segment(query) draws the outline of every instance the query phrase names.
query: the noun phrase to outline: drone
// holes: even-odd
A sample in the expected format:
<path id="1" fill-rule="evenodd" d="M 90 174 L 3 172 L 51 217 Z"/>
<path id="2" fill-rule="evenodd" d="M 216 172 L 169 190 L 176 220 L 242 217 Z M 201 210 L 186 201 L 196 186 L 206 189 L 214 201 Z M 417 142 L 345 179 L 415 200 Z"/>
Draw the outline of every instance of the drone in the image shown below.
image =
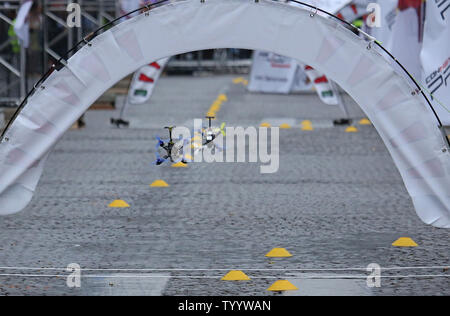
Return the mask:
<path id="1" fill-rule="evenodd" d="M 209 127 L 203 129 L 194 134 L 201 135 L 201 143 L 194 141 L 198 138 L 188 139 L 179 138 L 176 142 L 173 138 L 173 130 L 177 127 L 175 126 L 164 127 L 169 131 L 169 139 L 165 141 L 158 137 L 156 137 L 157 141 L 156 150 L 156 159 L 155 164 L 158 166 L 163 164 L 164 162 L 169 161 L 173 163 L 181 162 L 187 165 L 189 159 L 187 159 L 184 153 L 184 149 L 190 144 L 193 149 L 197 152 L 206 148 L 210 148 L 213 146 L 220 151 L 224 149 L 214 143 L 220 133 L 225 134 L 224 130 L 225 124 L 224 122 L 220 128 L 214 127 L 212 125 L 212 121 L 216 117 L 210 116 L 205 117 L 209 120 Z"/>
<path id="2" fill-rule="evenodd" d="M 202 130 L 203 133 L 202 133 L 204 141 L 203 146 L 207 146 L 213 142 L 217 138 L 218 134 L 222 131 L 223 135 L 225 135 L 224 131 L 223 133 L 224 123 L 220 129 L 212 127 L 212 120 L 216 118 L 213 116 L 206 116 L 206 117 L 209 121 L 209 127 L 207 128 Z"/>
<path id="3" fill-rule="evenodd" d="M 173 139 L 172 135 L 173 131 L 177 126 L 164 127 L 169 131 L 169 140 L 165 141 L 158 137 L 157 138 L 156 155 L 157 159 L 154 163 L 158 166 L 169 160 L 173 163 L 177 162 L 188 163 L 184 158 L 183 153 L 183 149 L 186 144 L 186 140 L 179 139 L 176 143 Z"/>

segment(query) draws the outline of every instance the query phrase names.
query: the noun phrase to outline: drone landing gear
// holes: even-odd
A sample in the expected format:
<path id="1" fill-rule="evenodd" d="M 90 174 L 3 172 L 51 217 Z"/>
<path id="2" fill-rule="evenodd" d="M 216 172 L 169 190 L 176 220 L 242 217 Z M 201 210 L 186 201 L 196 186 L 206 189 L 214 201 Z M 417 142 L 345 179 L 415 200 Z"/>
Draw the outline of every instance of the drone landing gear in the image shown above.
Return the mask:
<path id="1" fill-rule="evenodd" d="M 161 158 L 157 159 L 156 164 L 158 166 L 164 163 L 168 157 L 163 159 Z"/>
<path id="2" fill-rule="evenodd" d="M 209 121 L 209 126 L 207 130 L 206 131 L 206 143 L 202 145 L 205 146 L 211 143 L 215 140 L 216 137 L 212 131 L 212 120 L 216 118 L 213 116 L 206 116 L 206 117 Z"/>

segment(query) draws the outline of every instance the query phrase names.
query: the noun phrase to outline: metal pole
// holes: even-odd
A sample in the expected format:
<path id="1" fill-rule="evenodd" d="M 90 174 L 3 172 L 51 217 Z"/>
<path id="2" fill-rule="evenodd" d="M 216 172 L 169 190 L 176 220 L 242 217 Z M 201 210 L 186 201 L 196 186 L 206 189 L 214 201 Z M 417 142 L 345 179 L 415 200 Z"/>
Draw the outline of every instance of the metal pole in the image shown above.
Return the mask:
<path id="1" fill-rule="evenodd" d="M 83 36 L 83 19 L 81 19 L 81 25 L 78 29 L 77 27 L 77 40 L 78 42 L 82 40 Z M 77 2 L 80 6 L 82 9 L 82 0 L 77 0 Z"/>
<path id="2" fill-rule="evenodd" d="M 74 33 L 73 28 L 72 28 L 67 25 L 67 34 L 68 50 L 73 47 L 74 43 Z M 67 57 L 68 60 L 73 54 L 73 51 L 72 53 L 71 51 Z"/>
<path id="3" fill-rule="evenodd" d="M 26 62 L 27 60 L 26 55 L 27 51 L 26 48 L 21 45 L 20 48 L 20 100 L 22 101 L 25 97 L 27 93 L 27 79 Z"/>
<path id="4" fill-rule="evenodd" d="M 105 9 L 104 6 L 104 0 L 99 0 L 99 4 L 98 21 L 98 27 L 101 27 L 103 24 L 103 18 Z"/>
<path id="5" fill-rule="evenodd" d="M 122 1 L 118 0 L 115 3 L 115 17 L 117 18 L 121 16 L 121 2 Z"/>
<path id="6" fill-rule="evenodd" d="M 49 47 L 48 40 L 48 30 L 47 15 L 48 9 L 47 4 L 47 0 L 42 0 L 42 22 L 43 42 L 43 50 L 42 48 L 43 55 L 42 59 L 43 65 L 43 71 L 44 75 L 47 70 L 48 66 L 48 57 L 47 52 Z"/>

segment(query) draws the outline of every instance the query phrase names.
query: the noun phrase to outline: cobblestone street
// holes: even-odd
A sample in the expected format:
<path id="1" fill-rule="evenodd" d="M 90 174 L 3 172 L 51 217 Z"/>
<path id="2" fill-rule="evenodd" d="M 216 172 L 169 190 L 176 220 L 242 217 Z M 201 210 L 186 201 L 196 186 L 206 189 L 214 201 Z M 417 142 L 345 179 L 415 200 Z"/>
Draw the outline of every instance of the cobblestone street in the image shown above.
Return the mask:
<path id="1" fill-rule="evenodd" d="M 232 83 L 235 76 L 183 77 L 162 77 L 149 104 L 129 107 L 126 118 L 132 123 L 128 129 L 116 129 L 108 121 L 120 111 L 89 111 L 86 115 L 86 129 L 68 131 L 50 157 L 32 203 L 21 213 L 0 218 L 0 295 L 87 295 L 122 294 L 175 295 L 274 295 L 266 289 L 277 279 L 291 280 L 299 289 L 289 295 L 305 295 L 321 293 L 360 295 L 450 295 L 449 271 L 441 268 L 450 264 L 449 231 L 424 225 L 417 216 L 399 173 L 384 145 L 373 126 L 357 124 L 365 115 L 349 97 L 345 99 L 359 132 L 348 133 L 345 126 L 333 126 L 332 121 L 343 117 L 340 107 L 323 105 L 315 94 L 274 95 L 249 93 L 243 84 Z M 165 136 L 164 126 L 174 125 L 192 127 L 193 119 L 203 118 L 219 94 L 227 95 L 214 124 L 226 122 L 227 126 L 259 127 L 263 122 L 288 123 L 292 128 L 280 130 L 280 168 L 276 174 L 260 174 L 260 163 L 191 163 L 185 168 L 173 168 L 168 164 L 154 167 L 156 135 Z M 72 289 L 66 286 L 66 266 L 75 262 L 84 268 L 81 288 Z M 368 288 L 366 266 L 377 262 L 382 268 L 401 267 L 405 269 L 382 270 L 381 288 Z M 233 282 L 219 280 L 230 270 L 243 270 L 251 281 Z M 286 248 L 293 256 L 288 258 L 270 259 L 264 256 L 275 247 Z M 393 247 L 392 243 L 400 237 L 409 237 L 419 245 L 412 248 Z M 112 208 L 107 206 L 114 200 L 125 200 L 130 208 Z M 148 186 L 159 178 L 171 185 L 165 189 Z M 304 131 L 299 127 L 304 120 L 311 120 L 314 131 Z M 60 268 L 65 270 L 28 270 L 23 268 Z M 26 277 L 12 275 L 18 273 L 34 275 Z M 23 267 L 17 270 L 3 269 L 6 267 Z"/>

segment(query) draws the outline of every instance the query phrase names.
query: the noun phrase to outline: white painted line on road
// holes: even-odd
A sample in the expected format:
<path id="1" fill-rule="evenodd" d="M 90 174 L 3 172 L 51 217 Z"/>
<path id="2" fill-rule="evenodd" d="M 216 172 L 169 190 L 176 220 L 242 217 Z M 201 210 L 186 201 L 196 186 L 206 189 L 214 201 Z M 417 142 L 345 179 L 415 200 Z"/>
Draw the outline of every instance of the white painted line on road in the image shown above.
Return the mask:
<path id="1" fill-rule="evenodd" d="M 83 281 L 81 289 L 83 293 L 87 295 L 104 296 L 161 296 L 165 289 L 170 278 L 166 276 L 158 275 L 140 275 L 140 276 L 124 274 L 110 274 L 102 277 L 83 279 Z"/>
<path id="2" fill-rule="evenodd" d="M 303 128 L 302 124 L 306 119 L 283 118 L 277 118 L 271 117 L 273 118 L 265 118 L 261 121 L 259 125 L 266 123 L 270 124 L 270 126 L 275 127 L 279 127 L 283 124 L 287 124 L 289 125 L 293 128 Z M 333 128 L 334 126 L 333 120 L 329 119 L 328 120 L 320 119 L 314 120 L 316 119 L 311 119 L 307 120 L 307 121 L 311 122 L 314 129 L 319 128 L 317 129 L 326 128 Z"/>
<path id="3" fill-rule="evenodd" d="M 268 123 L 273 127 L 279 127 L 284 124 L 287 124 L 291 126 L 292 127 L 296 126 L 296 120 L 292 118 L 265 118 L 257 125 L 259 126 L 263 123 Z"/>
<path id="4" fill-rule="evenodd" d="M 128 275 L 124 274 L 115 276 L 115 278 L 156 278 L 179 279 L 220 279 L 224 276 L 210 276 L 188 275 L 179 275 L 175 276 L 169 275 L 160 275 L 150 274 L 132 274 Z M 311 275 L 313 276 L 296 277 L 299 279 L 367 279 L 368 275 Z M 417 274 L 418 275 L 411 274 L 413 275 L 383 275 L 379 278 L 388 278 L 392 279 L 399 278 L 446 278 L 450 278 L 450 274 L 427 274 L 423 275 Z M 30 274 L 12 273 L 10 274 L 0 274 L 0 277 L 21 277 L 64 278 L 68 277 L 70 275 L 58 274 L 54 275 L 44 274 Z M 252 279 L 279 279 L 279 276 L 264 276 L 260 277 L 256 276 L 251 276 Z M 81 278 L 89 278 L 93 279 L 98 278 L 103 278 L 106 276 L 104 275 L 82 275 Z"/>
<path id="5" fill-rule="evenodd" d="M 295 291 L 288 291 L 283 293 L 284 296 L 370 296 L 371 292 L 367 285 L 365 280 L 355 279 L 342 279 L 336 276 L 336 279 L 316 279 L 316 277 L 320 277 L 320 275 L 308 274 L 298 274 L 300 278 L 290 277 L 289 281 L 299 289 Z"/>
<path id="6" fill-rule="evenodd" d="M 159 271 L 228 271 L 232 270 L 261 271 L 367 271 L 367 267 L 363 267 L 323 268 L 285 268 L 281 269 L 277 268 L 256 268 L 232 267 L 230 268 L 214 268 L 204 269 L 200 268 L 192 269 L 179 268 L 171 269 L 157 268 L 159 269 L 145 268 L 81 268 L 82 271 L 117 271 L 115 272 L 135 271 L 152 272 Z M 381 267 L 380 270 L 403 270 L 426 269 L 450 269 L 450 263 L 449 265 L 433 266 L 403 266 Z M 0 268 L 0 270 L 37 270 L 47 271 L 51 270 L 56 271 L 66 271 L 68 268 L 48 267 L 17 267 L 5 266 Z"/>

